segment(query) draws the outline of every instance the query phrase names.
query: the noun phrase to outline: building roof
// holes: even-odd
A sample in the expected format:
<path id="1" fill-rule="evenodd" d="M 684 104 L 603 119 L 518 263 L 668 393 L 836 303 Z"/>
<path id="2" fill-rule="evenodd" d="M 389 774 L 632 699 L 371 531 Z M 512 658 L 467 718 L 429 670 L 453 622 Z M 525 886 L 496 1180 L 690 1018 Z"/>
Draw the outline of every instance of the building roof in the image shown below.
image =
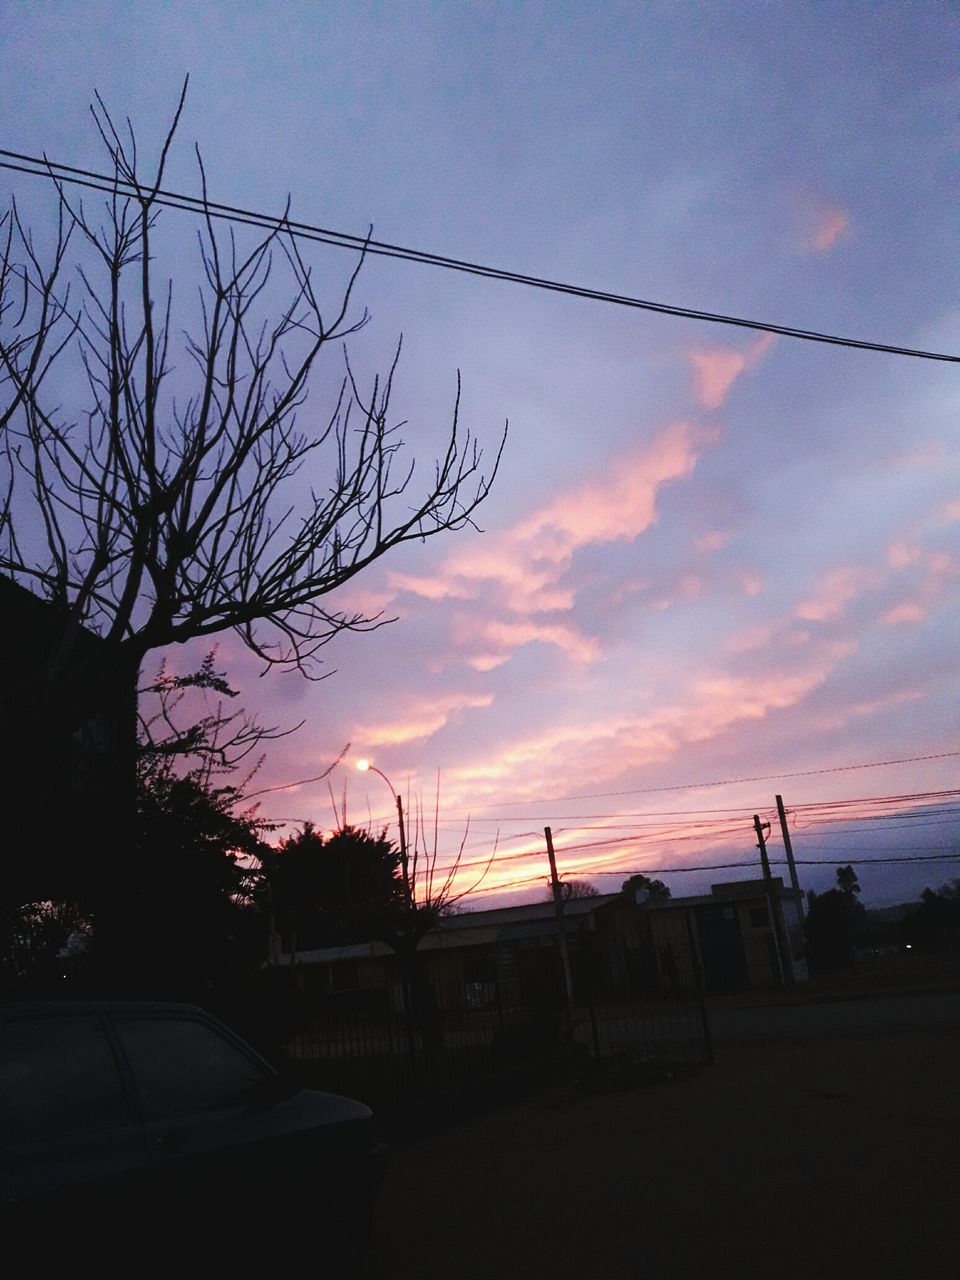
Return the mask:
<path id="1" fill-rule="evenodd" d="M 456 949 L 530 937 L 546 936 L 556 932 L 555 908 L 553 902 L 533 902 L 517 906 L 463 913 L 441 917 L 439 923 L 423 937 L 418 949 L 423 952 Z M 310 964 L 332 963 L 336 961 L 387 956 L 393 953 L 384 942 L 372 940 L 367 942 L 303 951 L 297 954 L 297 963 Z M 619 893 L 582 898 L 573 898 L 564 904 L 564 918 L 569 927 L 578 928 L 581 920 L 597 908 L 620 899 Z M 281 954 L 289 960 L 288 953 Z"/>
<path id="2" fill-rule="evenodd" d="M 552 935 L 556 933 L 555 906 L 550 900 L 445 916 L 422 939 L 419 950 L 423 952 L 457 949 Z M 763 878 L 725 882 L 711 886 L 711 893 L 678 898 L 656 899 L 643 904 L 639 909 L 653 911 L 681 909 L 740 900 L 756 901 L 767 893 L 766 883 Z M 385 943 L 373 940 L 361 943 L 303 951 L 296 955 L 299 964 L 322 964 L 345 960 L 386 957 L 394 953 Z M 569 899 L 563 906 L 565 923 L 572 933 L 590 913 L 609 905 L 626 901 L 621 893 Z M 793 891 L 786 888 L 781 877 L 772 877 L 769 888 L 778 897 L 791 897 Z M 289 963 L 289 953 L 282 953 L 279 964 Z"/>

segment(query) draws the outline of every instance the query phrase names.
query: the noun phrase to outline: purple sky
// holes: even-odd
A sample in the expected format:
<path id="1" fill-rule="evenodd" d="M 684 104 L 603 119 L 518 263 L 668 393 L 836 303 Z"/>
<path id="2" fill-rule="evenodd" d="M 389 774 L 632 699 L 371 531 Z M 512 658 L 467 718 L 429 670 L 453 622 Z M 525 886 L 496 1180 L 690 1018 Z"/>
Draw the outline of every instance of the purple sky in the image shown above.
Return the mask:
<path id="1" fill-rule="evenodd" d="M 408 549 L 359 578 L 347 601 L 398 616 L 391 628 L 339 640 L 326 651 L 333 677 L 318 684 L 258 670 L 231 636 L 219 651 L 247 705 L 273 724 L 307 720 L 301 732 L 271 747 L 255 786 L 267 788 L 320 773 L 349 741 L 352 750 L 333 783 L 354 822 L 390 818 L 390 796 L 381 780 L 351 767 L 368 755 L 410 799 L 430 807 L 439 770 L 441 863 L 458 847 L 469 811 L 468 857 L 482 859 L 500 829 L 500 857 L 484 888 L 544 875 L 542 826 L 554 826 L 561 865 L 611 890 L 627 870 L 753 859 L 752 815 L 782 791 L 788 806 L 957 787 L 957 758 L 849 771 L 848 765 L 957 751 L 960 445 L 956 366 L 822 346 L 645 314 L 380 259 L 365 266 L 357 294 L 373 319 L 351 348 L 362 372 L 386 363 L 401 330 L 405 344 L 394 407 L 427 475 L 463 371 L 463 420 L 492 450 L 507 417 L 511 435 L 497 487 L 471 530 Z M 130 112 L 146 145 L 160 134 L 186 70 L 192 85 L 168 185 L 196 191 L 191 144 L 200 142 L 214 198 L 276 212 L 291 193 L 294 217 L 386 240 L 617 292 L 932 350 L 960 352 L 954 182 L 957 27 L 949 6 L 886 4 L 313 4 L 69 3 L 6 7 L 0 83 L 3 146 L 97 168 L 102 162 L 85 110 L 95 88 L 119 114 Z M 924 826 L 858 821 L 850 833 L 812 825 L 809 810 L 795 828 L 798 857 L 957 848 L 956 815 L 929 815 Z M 860 872 L 867 901 L 890 902 L 960 874 L 960 862 Z M 263 795 L 267 817 L 333 822 L 326 782 Z M 334 299 L 351 262 L 341 251 L 311 247 L 309 258 Z M 313 388 L 318 421 L 341 369 L 334 353 Z M 674 894 L 702 889 L 721 874 L 667 876 Z M 729 828 L 664 827 L 702 809 Z M 3 174 L 3 185 L 39 202 L 39 183 Z M 189 219 L 164 215 L 189 258 Z M 642 835 L 629 844 L 571 851 L 570 846 Z M 689 784 L 771 776 L 770 780 L 710 787 Z M 824 888 L 832 868 L 802 878 Z"/>

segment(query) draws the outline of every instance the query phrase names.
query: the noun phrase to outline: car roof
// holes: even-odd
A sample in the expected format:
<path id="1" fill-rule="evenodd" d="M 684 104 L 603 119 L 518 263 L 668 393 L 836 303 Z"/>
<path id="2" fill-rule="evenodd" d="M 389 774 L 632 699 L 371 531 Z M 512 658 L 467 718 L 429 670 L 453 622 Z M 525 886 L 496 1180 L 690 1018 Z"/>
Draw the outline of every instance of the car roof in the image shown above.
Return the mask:
<path id="1" fill-rule="evenodd" d="M 145 1012 L 189 1014 L 210 1017 L 207 1013 L 197 1006 L 185 1003 L 163 1002 L 159 1001 L 57 1000 L 0 1003 L 0 1016 L 28 1014 L 81 1013 L 108 1013 Z"/>

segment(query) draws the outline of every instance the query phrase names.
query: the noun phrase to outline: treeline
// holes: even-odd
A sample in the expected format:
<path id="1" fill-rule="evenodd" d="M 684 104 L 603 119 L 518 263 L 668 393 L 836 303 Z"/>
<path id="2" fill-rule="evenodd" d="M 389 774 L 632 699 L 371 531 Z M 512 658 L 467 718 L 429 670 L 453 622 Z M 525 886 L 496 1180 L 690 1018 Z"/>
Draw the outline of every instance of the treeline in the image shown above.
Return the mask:
<path id="1" fill-rule="evenodd" d="M 856 871 L 849 865 L 837 868 L 837 887 L 820 894 L 810 893 L 804 926 L 808 965 L 814 974 L 854 968 L 858 950 L 889 948 L 914 951 L 921 955 L 960 956 L 960 880 L 955 880 L 936 889 L 925 888 L 917 904 L 895 920 L 869 912 L 859 900 L 860 888 Z"/>

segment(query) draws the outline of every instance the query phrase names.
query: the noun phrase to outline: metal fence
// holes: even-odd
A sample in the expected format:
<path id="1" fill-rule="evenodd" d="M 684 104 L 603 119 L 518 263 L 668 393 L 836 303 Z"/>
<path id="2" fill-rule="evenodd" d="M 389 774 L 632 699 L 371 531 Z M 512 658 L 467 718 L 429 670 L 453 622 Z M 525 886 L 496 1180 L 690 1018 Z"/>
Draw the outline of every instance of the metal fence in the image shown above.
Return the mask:
<path id="1" fill-rule="evenodd" d="M 422 1095 L 460 1090 L 481 1083 L 527 1077 L 547 1081 L 559 1065 L 563 1071 L 588 1074 L 605 1061 L 625 1060 L 666 1066 L 697 1065 L 711 1061 L 709 1031 L 697 964 L 688 966 L 693 979 L 664 992 L 656 981 L 628 981 L 612 989 L 597 972 L 587 953 L 574 950 L 570 999 L 554 938 L 543 938 L 484 957 L 421 957 L 416 975 L 401 975 L 395 956 L 387 957 L 364 973 L 288 973 L 279 977 L 287 982 L 295 1023 L 286 1050 L 319 1087 L 350 1094 L 381 1108 Z"/>

